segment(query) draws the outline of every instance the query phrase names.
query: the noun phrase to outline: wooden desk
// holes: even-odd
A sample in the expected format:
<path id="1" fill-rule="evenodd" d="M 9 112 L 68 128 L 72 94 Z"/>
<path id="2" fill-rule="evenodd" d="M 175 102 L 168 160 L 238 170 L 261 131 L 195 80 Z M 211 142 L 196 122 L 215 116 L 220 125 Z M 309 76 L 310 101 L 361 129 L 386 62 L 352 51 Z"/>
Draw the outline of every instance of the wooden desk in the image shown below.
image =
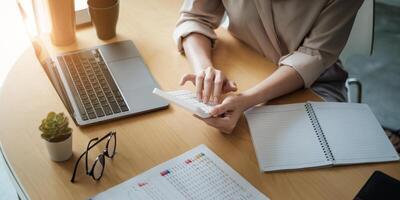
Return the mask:
<path id="1" fill-rule="evenodd" d="M 49 160 L 46 148 L 37 129 L 41 119 L 50 111 L 67 112 L 41 67 L 35 59 L 32 49 L 28 49 L 15 65 L 7 79 L 0 97 L 0 121 L 1 127 L 0 138 L 10 162 L 23 185 L 32 199 L 84 199 L 137 175 L 200 144 L 205 144 L 236 170 L 254 186 L 273 199 L 351 199 L 375 170 L 381 170 L 396 178 L 400 178 L 400 163 L 364 165 L 286 172 L 260 173 L 246 122 L 242 119 L 234 133 L 230 135 L 225 135 L 206 125 L 178 107 L 172 105 L 169 109 L 81 129 L 72 124 L 73 130 L 73 145 L 74 157 L 65 163 L 56 163 Z M 134 41 L 155 78 L 164 89 L 179 89 L 178 81 L 180 76 L 191 71 L 186 59 L 178 53 L 171 37 L 181 2 L 177 0 L 157 1 L 123 0 L 121 4 L 121 10 L 117 38 L 107 42 L 129 39 Z M 240 89 L 242 90 L 252 86 L 267 76 L 275 69 L 274 65 L 232 37 L 225 30 L 218 30 L 219 40 L 215 53 L 215 63 L 232 79 L 237 80 Z M 84 167 L 82 162 L 78 172 L 77 182 L 73 184 L 69 181 L 73 168 L 73 163 L 82 152 L 90 138 L 103 136 L 108 130 L 116 130 L 118 134 L 118 153 L 112 161 L 108 160 L 102 181 L 96 182 L 84 174 Z M 78 31 L 77 36 L 77 43 L 68 47 L 58 48 L 49 45 L 52 52 L 64 51 L 93 46 L 106 42 L 98 40 L 92 27 Z M 287 103 L 319 99 L 309 91 L 301 91 L 275 101 L 273 103 Z"/>

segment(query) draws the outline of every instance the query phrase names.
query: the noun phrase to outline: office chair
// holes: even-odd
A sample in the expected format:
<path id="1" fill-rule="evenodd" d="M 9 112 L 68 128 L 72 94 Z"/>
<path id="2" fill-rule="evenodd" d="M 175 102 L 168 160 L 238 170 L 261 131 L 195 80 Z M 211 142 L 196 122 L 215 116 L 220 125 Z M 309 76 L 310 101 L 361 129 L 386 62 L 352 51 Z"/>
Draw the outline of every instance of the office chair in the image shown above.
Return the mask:
<path id="1" fill-rule="evenodd" d="M 358 55 L 371 55 L 373 50 L 374 32 L 374 18 L 375 0 L 365 0 L 358 12 L 351 32 L 347 43 L 340 56 L 340 58 L 345 65 L 348 60 L 351 56 Z M 346 83 L 348 102 L 352 102 L 351 95 L 355 88 L 355 97 L 356 103 L 362 103 L 362 83 L 358 79 L 354 78 L 347 78 Z M 389 127 L 382 126 L 389 138 L 396 136 L 400 138 L 400 129 L 396 130 L 388 128 Z"/>
<path id="2" fill-rule="evenodd" d="M 339 58 L 345 65 L 348 60 L 351 56 L 358 55 L 371 55 L 373 50 L 374 30 L 374 0 L 364 0 L 363 4 L 360 8 L 358 12 L 349 37 L 348 41 Z M 352 102 L 351 96 L 353 91 L 351 86 L 355 86 L 356 96 L 356 102 L 361 104 L 362 98 L 362 83 L 358 79 L 354 78 L 347 78 L 346 83 L 348 102 Z"/>

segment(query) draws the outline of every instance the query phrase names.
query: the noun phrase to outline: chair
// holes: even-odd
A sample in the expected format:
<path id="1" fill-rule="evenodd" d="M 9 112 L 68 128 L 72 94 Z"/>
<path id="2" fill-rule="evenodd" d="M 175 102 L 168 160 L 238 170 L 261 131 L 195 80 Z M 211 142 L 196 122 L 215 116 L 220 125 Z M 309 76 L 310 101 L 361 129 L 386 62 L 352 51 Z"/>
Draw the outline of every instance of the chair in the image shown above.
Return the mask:
<path id="1" fill-rule="evenodd" d="M 360 8 L 358 12 L 352 29 L 347 43 L 340 56 L 340 58 L 345 65 L 348 60 L 351 56 L 358 55 L 371 55 L 373 50 L 374 30 L 374 0 L 364 0 L 363 4 Z M 356 102 L 361 104 L 362 98 L 362 84 L 358 79 L 354 78 L 349 78 L 346 82 L 347 93 L 348 101 L 350 102 L 352 101 L 351 96 L 353 86 L 356 86 Z"/>

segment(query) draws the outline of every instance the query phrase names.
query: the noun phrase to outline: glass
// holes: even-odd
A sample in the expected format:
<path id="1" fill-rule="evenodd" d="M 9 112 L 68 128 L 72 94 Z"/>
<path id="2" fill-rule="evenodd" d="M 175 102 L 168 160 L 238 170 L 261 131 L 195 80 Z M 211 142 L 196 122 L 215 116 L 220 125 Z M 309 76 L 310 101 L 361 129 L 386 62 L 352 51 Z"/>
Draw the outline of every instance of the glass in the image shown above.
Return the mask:
<path id="1" fill-rule="evenodd" d="M 81 154 L 83 155 L 80 156 L 75 164 L 74 170 L 72 175 L 71 182 L 74 182 L 77 170 L 78 165 L 83 156 L 85 156 L 85 164 L 86 174 L 92 177 L 96 181 L 100 180 L 103 174 L 105 166 L 105 157 L 112 158 L 113 158 L 116 152 L 116 133 L 117 132 L 113 131 L 107 134 L 100 139 L 98 138 L 94 138 L 90 140 L 87 146 L 86 151 Z M 107 138 L 107 142 L 105 148 L 101 154 L 99 154 L 91 166 L 91 167 L 89 171 L 89 165 L 88 156 L 89 150 L 102 141 Z"/>

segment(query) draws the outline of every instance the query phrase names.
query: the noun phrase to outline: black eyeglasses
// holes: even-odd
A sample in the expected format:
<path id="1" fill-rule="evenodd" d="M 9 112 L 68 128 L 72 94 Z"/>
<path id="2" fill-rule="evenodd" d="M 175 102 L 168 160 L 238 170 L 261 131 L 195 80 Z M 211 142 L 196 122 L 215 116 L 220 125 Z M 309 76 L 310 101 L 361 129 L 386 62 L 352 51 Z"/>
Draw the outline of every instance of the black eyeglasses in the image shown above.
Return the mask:
<path id="1" fill-rule="evenodd" d="M 74 170 L 72 175 L 71 182 L 74 182 L 78 165 L 83 156 L 85 155 L 85 160 L 86 174 L 92 177 L 96 181 L 100 180 L 103 174 L 105 166 L 105 156 L 109 158 L 113 158 L 115 154 L 116 146 L 116 133 L 117 132 L 113 131 L 107 134 L 100 139 L 96 138 L 91 139 L 88 144 L 85 152 L 83 152 L 81 156 L 80 156 L 75 164 Z M 93 163 L 90 170 L 89 169 L 88 158 L 88 154 L 89 150 L 99 143 L 105 139 L 107 139 L 107 143 L 105 148 L 101 154 L 99 154 Z"/>

